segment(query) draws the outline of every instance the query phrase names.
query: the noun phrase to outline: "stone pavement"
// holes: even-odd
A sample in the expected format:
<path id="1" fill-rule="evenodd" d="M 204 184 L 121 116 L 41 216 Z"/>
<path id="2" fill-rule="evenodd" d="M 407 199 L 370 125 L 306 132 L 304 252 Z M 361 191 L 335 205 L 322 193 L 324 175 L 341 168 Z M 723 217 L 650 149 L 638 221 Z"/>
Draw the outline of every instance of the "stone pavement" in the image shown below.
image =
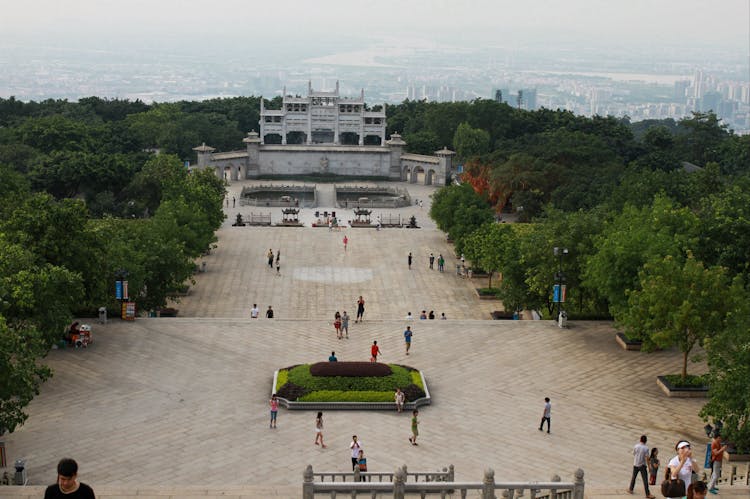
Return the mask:
<path id="1" fill-rule="evenodd" d="M 481 481 L 484 468 L 494 468 L 497 481 L 548 480 L 554 473 L 569 481 L 577 467 L 585 470 L 587 497 L 624 498 L 632 467 L 631 448 L 643 432 L 660 449 L 663 463 L 673 455 L 670 449 L 679 438 L 691 438 L 699 449 L 706 441 L 698 415 L 702 400 L 665 398 L 656 386 L 655 375 L 678 371 L 681 356 L 673 350 L 650 354 L 622 351 L 613 340 L 614 331 L 608 323 L 580 322 L 561 330 L 549 321 L 480 321 L 494 305 L 476 299 L 467 280 L 427 270 L 426 260 L 410 272 L 405 267 L 409 248 L 450 250 L 438 230 L 350 230 L 350 252 L 343 254 L 342 233 L 330 234 L 327 229 L 235 228 L 221 229 L 219 247 L 207 257 L 208 271 L 197 276 L 193 292 L 180 303 L 180 318 L 138 319 L 132 323 L 116 321 L 94 327 L 95 343 L 87 350 L 53 350 L 46 360 L 56 373 L 29 407 L 30 418 L 22 428 L 4 438 L 10 461 L 25 456 L 31 485 L 54 482 L 56 461 L 66 455 L 79 460 L 81 479 L 95 487 L 99 497 L 300 497 L 303 470 L 308 463 L 317 471 L 349 471 L 348 443 L 355 432 L 363 442 L 371 470 L 392 470 L 405 463 L 413 470 L 435 470 L 454 463 L 457 481 Z M 314 413 L 280 410 L 277 430 L 268 429 L 268 401 L 274 369 L 324 359 L 334 349 L 341 360 L 366 360 L 373 338 L 383 347 L 383 361 L 409 364 L 424 371 L 434 403 L 420 410 L 420 446 L 409 445 L 409 415 L 387 412 L 332 411 L 324 413 L 326 450 L 314 445 Z M 360 293 L 367 299 L 366 322 L 350 325 L 350 340 L 337 340 L 330 322 L 335 309 L 354 311 L 354 301 Z M 405 311 L 447 311 L 448 321 L 415 321 L 412 354 L 405 356 L 402 338 Z M 264 268 L 263 256 L 269 247 L 282 249 L 282 277 Z M 551 435 L 537 430 L 545 395 L 553 400 Z M 256 299 L 262 310 L 271 302 L 280 318 L 249 320 L 249 308 Z M 39 497 L 41 488 L 0 487 L 0 495 Z M 747 489 L 725 490 L 721 495 L 747 495 Z M 329 268 L 315 275 L 313 267 Z"/>

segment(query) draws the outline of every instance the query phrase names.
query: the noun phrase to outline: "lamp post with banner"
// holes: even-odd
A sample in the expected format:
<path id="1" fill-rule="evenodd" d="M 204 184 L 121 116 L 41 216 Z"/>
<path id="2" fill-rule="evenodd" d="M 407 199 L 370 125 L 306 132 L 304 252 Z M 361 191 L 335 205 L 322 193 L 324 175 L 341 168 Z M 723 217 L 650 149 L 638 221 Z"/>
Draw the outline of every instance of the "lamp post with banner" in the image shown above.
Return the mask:
<path id="1" fill-rule="evenodd" d="M 567 248 L 554 247 L 554 256 L 558 257 L 558 270 L 555 274 L 555 284 L 553 290 L 553 303 L 557 303 L 557 311 L 556 318 L 560 327 L 564 326 L 567 318 L 565 312 L 562 308 L 562 303 L 564 303 L 566 298 L 566 292 L 565 275 L 563 271 L 563 257 L 566 256 L 569 252 Z"/>

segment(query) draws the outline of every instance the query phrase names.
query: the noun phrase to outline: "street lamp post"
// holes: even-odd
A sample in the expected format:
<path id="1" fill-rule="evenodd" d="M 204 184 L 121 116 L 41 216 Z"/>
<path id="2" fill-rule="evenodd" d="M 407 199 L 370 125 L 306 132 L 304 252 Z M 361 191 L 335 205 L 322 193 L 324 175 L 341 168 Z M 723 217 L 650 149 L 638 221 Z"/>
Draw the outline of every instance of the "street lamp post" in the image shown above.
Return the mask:
<path id="1" fill-rule="evenodd" d="M 559 324 L 561 312 L 562 314 L 561 304 L 564 298 L 564 287 L 565 277 L 562 266 L 563 258 L 569 252 L 567 248 L 554 247 L 554 256 L 558 257 L 558 270 L 555 275 L 555 279 L 557 284 L 556 289 L 557 287 L 556 293 L 553 294 L 557 303 L 557 313 L 556 318 Z"/>

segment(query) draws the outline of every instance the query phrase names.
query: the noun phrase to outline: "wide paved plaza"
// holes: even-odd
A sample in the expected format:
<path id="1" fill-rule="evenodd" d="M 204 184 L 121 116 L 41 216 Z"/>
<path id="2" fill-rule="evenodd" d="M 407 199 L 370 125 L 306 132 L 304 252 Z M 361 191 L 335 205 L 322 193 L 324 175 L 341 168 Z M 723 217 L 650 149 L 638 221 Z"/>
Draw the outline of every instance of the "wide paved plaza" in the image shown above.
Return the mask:
<path id="1" fill-rule="evenodd" d="M 644 432 L 666 463 L 678 438 L 691 439 L 700 450 L 706 441 L 698 414 L 702 399 L 667 399 L 654 383 L 657 375 L 679 371 L 682 356 L 673 350 L 649 354 L 623 351 L 616 345 L 610 323 L 576 322 L 562 330 L 549 321 L 490 321 L 489 314 L 499 304 L 478 300 L 472 289 L 482 284 L 455 276 L 455 256 L 443 235 L 427 219 L 428 205 L 401 209 L 417 215 L 423 229 L 352 229 L 336 233 L 326 229 L 230 227 L 236 211 L 251 212 L 250 208 L 230 207 L 228 221 L 220 231 L 218 247 L 205 258 L 207 272 L 199 273 L 189 295 L 181 300 L 179 318 L 139 318 L 130 324 L 117 320 L 94 326 L 95 343 L 87 350 L 53 350 L 46 360 L 56 373 L 29 407 L 27 424 L 4 438 L 9 458 L 26 457 L 31 485 L 53 483 L 58 459 L 67 455 L 79 460 L 80 477 L 104 497 L 213 495 L 253 497 L 300 497 L 303 468 L 310 463 L 316 471 L 350 471 L 349 443 L 354 433 L 362 440 L 371 471 L 391 471 L 405 463 L 412 470 L 436 470 L 453 463 L 458 481 L 481 481 L 484 468 L 494 468 L 496 481 L 547 480 L 557 473 L 567 482 L 578 467 L 584 470 L 588 497 L 624 497 L 632 468 L 632 447 Z M 280 410 L 277 430 L 268 428 L 268 400 L 275 368 L 326 359 L 333 349 L 340 360 L 367 360 L 373 339 L 382 346 L 382 361 L 409 364 L 424 371 L 434 403 L 420 410 L 420 446 L 409 445 L 409 416 L 388 412 L 334 411 L 324 413 L 326 450 L 313 445 L 315 413 Z M 364 324 L 350 324 L 350 340 L 337 340 L 330 322 L 336 309 L 354 314 L 359 294 L 367 300 Z M 411 321 L 414 337 L 411 355 L 405 356 L 402 333 L 407 310 L 415 314 L 423 309 L 446 313 L 448 321 Z M 552 399 L 552 434 L 538 430 L 545 395 Z M 276 318 L 251 320 L 248 314 L 253 303 L 276 310 Z M 281 249 L 281 276 L 265 265 L 267 249 Z M 446 274 L 427 269 L 429 252 L 446 256 Z M 426 200 L 432 187 L 409 187 Z M 405 259 L 410 250 L 416 257 L 411 271 Z M 351 241 L 345 253 L 342 242 L 345 233 Z M 234 183 L 230 195 L 237 194 L 241 183 Z M 27 487 L 29 497 L 42 489 Z M 12 488 L 0 487 L 1 496 Z"/>

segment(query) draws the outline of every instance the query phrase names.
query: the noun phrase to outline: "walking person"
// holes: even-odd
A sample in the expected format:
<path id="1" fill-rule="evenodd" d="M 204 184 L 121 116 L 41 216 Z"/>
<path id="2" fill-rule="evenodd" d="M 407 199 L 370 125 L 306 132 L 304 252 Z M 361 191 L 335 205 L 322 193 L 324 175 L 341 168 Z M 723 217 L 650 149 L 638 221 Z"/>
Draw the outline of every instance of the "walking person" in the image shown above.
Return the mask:
<path id="1" fill-rule="evenodd" d="M 410 251 L 407 258 L 408 264 L 408 269 L 411 270 L 412 261 L 413 259 L 412 254 Z"/>
<path id="2" fill-rule="evenodd" d="M 357 466 L 360 473 L 367 472 L 367 461 L 365 457 L 364 456 L 363 450 L 360 450 L 358 454 Z M 360 475 L 360 479 L 361 483 L 366 481 L 366 477 L 362 475 Z"/>
<path id="3" fill-rule="evenodd" d="M 438 268 L 439 272 L 444 272 L 444 265 L 445 261 L 443 256 L 441 255 L 443 254 L 439 254 L 438 259 Z"/>
<path id="4" fill-rule="evenodd" d="M 412 436 L 408 438 L 412 445 L 418 445 L 416 441 L 419 434 L 418 427 L 419 423 L 418 418 L 418 410 L 413 410 L 413 414 L 411 420 L 411 428 Z"/>
<path id="5" fill-rule="evenodd" d="M 342 339 L 342 335 L 341 328 L 342 325 L 340 312 L 336 311 L 333 326 L 334 324 L 335 332 L 336 330 L 337 339 Z"/>
<path id="6" fill-rule="evenodd" d="M 276 259 L 276 276 L 280 276 L 280 262 L 278 256 Z"/>
<path id="7" fill-rule="evenodd" d="M 365 309 L 364 304 L 365 306 L 365 302 L 362 296 L 360 295 L 357 302 L 357 315 L 356 313 L 355 323 L 363 321 L 363 317 Z"/>
<path id="8" fill-rule="evenodd" d="M 63 458 L 58 462 L 57 469 L 57 479 L 56 483 L 47 487 L 45 491 L 44 499 L 72 498 L 95 499 L 95 495 L 93 489 L 88 485 L 77 480 L 77 476 L 78 466 L 76 460 L 69 458 Z"/>
<path id="9" fill-rule="evenodd" d="M 258 310 L 257 304 L 253 304 L 253 308 L 251 310 L 251 318 L 253 319 L 257 319 L 259 315 L 259 308 Z"/>
<path id="10" fill-rule="evenodd" d="M 347 339 L 349 338 L 348 331 L 349 321 L 350 317 L 348 315 L 346 311 L 345 310 L 341 316 L 341 331 L 346 334 L 345 335 L 346 340 Z"/>
<path id="11" fill-rule="evenodd" d="M 272 249 L 269 249 L 269 251 L 267 254 L 267 259 L 269 268 L 273 269 L 274 255 Z"/>
<path id="12" fill-rule="evenodd" d="M 649 457 L 649 449 L 646 444 L 647 440 L 647 435 L 642 435 L 638 443 L 634 446 L 633 451 L 634 458 L 633 465 L 633 469 L 630 484 L 627 490 L 628 494 L 633 494 L 636 479 L 638 474 L 641 474 L 645 492 L 645 497 L 649 499 L 655 499 L 655 497 L 650 493 L 647 472 L 647 468 Z"/>
<path id="13" fill-rule="evenodd" d="M 232 207 L 235 208 L 236 204 L 236 200 L 234 196 L 232 198 Z"/>
<path id="14" fill-rule="evenodd" d="M 411 326 L 407 326 L 407 327 L 403 334 L 404 336 L 405 341 L 406 355 L 409 355 L 409 351 L 411 346 L 413 332 L 411 330 Z"/>
<path id="15" fill-rule="evenodd" d="M 359 454 L 362 450 L 362 444 L 358 439 L 357 435 L 352 435 L 352 441 L 350 444 L 352 471 L 354 471 L 358 463 Z"/>
<path id="16" fill-rule="evenodd" d="M 348 243 L 349 240 L 347 236 L 345 235 L 343 239 L 343 243 L 345 252 L 347 251 L 347 247 Z"/>
<path id="17" fill-rule="evenodd" d="M 649 473 L 649 485 L 656 485 L 656 481 L 660 464 L 658 457 L 658 448 L 652 448 L 650 454 L 648 461 Z"/>
<path id="18" fill-rule="evenodd" d="M 323 416 L 322 412 L 318 412 L 315 422 L 316 436 L 314 444 L 317 445 L 321 445 L 322 448 L 328 448 L 323 442 Z"/>
<path id="19" fill-rule="evenodd" d="M 543 431 L 543 426 L 546 420 L 547 426 L 547 433 L 550 433 L 551 409 L 550 397 L 545 397 L 545 403 L 541 420 L 539 428 L 539 431 Z"/>
<path id="20" fill-rule="evenodd" d="M 270 410 L 270 428 L 276 428 L 278 408 L 279 403 L 276 394 L 273 394 L 269 402 Z"/>
<path id="21" fill-rule="evenodd" d="M 429 269 L 432 270 L 434 269 L 433 264 L 434 266 L 435 257 L 433 253 L 430 253 L 429 260 Z"/>
<path id="22" fill-rule="evenodd" d="M 373 362 L 377 362 L 377 356 L 382 353 L 379 348 L 377 344 L 377 341 L 373 341 L 373 343 L 371 347 L 371 356 L 370 361 Z"/>
<path id="23" fill-rule="evenodd" d="M 719 493 L 716 485 L 717 480 L 720 478 L 721 474 L 723 455 L 727 448 L 726 444 L 722 444 L 720 433 L 715 430 L 711 444 L 711 467 L 712 471 L 710 480 L 708 486 L 708 492 L 715 494 Z"/>
<path id="24" fill-rule="evenodd" d="M 270 304 L 266 312 L 266 318 L 270 319 L 274 318 L 274 312 L 271 305 Z"/>
<path id="25" fill-rule="evenodd" d="M 405 401 L 405 394 L 401 389 L 397 387 L 395 391 L 394 398 L 394 399 L 396 406 L 397 412 L 402 412 Z"/>

